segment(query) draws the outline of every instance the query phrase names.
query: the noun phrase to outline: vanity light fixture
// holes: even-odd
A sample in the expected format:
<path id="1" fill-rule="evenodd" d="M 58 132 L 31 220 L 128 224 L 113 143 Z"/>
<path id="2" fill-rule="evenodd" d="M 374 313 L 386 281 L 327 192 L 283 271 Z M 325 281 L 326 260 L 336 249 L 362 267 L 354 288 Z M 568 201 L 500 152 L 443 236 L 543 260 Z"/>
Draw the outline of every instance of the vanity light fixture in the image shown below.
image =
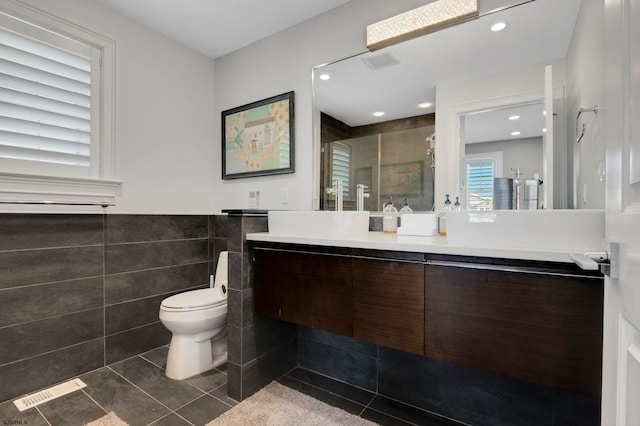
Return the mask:
<path id="1" fill-rule="evenodd" d="M 429 108 L 434 105 L 430 102 L 426 102 L 418 104 L 418 107 L 424 109 Z"/>
<path id="2" fill-rule="evenodd" d="M 381 111 L 378 111 L 371 114 L 376 117 L 380 117 L 385 115 L 385 113 Z"/>
<path id="3" fill-rule="evenodd" d="M 507 118 L 512 121 L 520 119 L 520 116 L 518 115 L 512 115 Z"/>
<path id="4" fill-rule="evenodd" d="M 490 27 L 490 28 L 492 32 L 498 32 L 503 30 L 506 28 L 507 24 L 503 22 L 498 22 L 494 24 Z"/>
<path id="5" fill-rule="evenodd" d="M 478 6 L 478 0 L 437 0 L 426 5 L 367 26 L 367 48 L 372 51 L 433 32 L 441 29 L 479 17 Z"/>
<path id="6" fill-rule="evenodd" d="M 331 77 L 330 75 L 325 73 L 326 74 L 321 74 L 319 77 L 320 80 L 325 80 L 325 81 L 330 79 Z"/>

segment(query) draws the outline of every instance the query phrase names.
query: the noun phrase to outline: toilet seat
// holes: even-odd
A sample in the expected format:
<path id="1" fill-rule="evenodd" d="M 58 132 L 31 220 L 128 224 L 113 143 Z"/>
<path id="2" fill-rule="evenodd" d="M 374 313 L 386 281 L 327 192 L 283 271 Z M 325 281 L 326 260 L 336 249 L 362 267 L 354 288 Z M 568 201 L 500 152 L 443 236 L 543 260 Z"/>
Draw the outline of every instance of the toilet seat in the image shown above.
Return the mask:
<path id="1" fill-rule="evenodd" d="M 179 312 L 180 311 L 194 311 L 208 309 L 226 304 L 226 299 L 220 297 L 220 292 L 217 291 L 211 288 L 195 290 L 180 293 L 169 297 L 163 300 L 161 304 L 161 309 L 165 311 Z"/>

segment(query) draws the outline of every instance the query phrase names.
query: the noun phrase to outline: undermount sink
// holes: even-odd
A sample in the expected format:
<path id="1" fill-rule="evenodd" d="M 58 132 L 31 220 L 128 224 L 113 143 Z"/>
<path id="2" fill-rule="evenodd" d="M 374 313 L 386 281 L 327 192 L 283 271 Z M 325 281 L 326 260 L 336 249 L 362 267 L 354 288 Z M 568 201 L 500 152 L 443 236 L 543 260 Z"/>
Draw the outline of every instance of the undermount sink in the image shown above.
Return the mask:
<path id="1" fill-rule="evenodd" d="M 369 211 L 268 211 L 268 225 L 269 233 L 280 235 L 327 238 L 366 235 L 369 231 Z"/>
<path id="2" fill-rule="evenodd" d="M 447 213 L 446 226 L 448 243 L 459 245 L 487 246 L 511 248 L 540 249 L 571 251 L 593 251 L 602 250 L 605 224 L 604 210 L 496 210 L 492 211 L 456 211 Z"/>

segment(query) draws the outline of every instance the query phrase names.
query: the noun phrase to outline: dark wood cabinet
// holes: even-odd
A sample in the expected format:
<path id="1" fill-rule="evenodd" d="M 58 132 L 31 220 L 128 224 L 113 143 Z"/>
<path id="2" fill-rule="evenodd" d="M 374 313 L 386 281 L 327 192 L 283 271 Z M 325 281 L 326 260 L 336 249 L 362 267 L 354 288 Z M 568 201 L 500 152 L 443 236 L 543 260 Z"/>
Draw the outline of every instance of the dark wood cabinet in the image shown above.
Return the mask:
<path id="1" fill-rule="evenodd" d="M 426 277 L 425 354 L 430 357 L 467 366 L 526 381 L 563 389 L 600 398 L 601 381 L 603 300 L 603 279 L 583 277 L 570 274 L 533 271 L 505 271 L 467 267 L 426 265 Z"/>
<path id="2" fill-rule="evenodd" d="M 301 253 L 289 251 L 267 250 L 256 249 L 254 253 L 255 258 L 254 269 L 254 289 L 255 311 L 266 316 L 346 335 L 352 336 L 352 258 L 319 253 Z"/>
<path id="3" fill-rule="evenodd" d="M 422 355 L 424 354 L 424 264 L 388 260 L 355 258 L 354 260 L 353 337 L 385 346 Z"/>
<path id="4" fill-rule="evenodd" d="M 602 334 L 604 281 L 599 273 L 585 273 L 573 265 L 560 263 L 382 251 L 263 243 L 254 248 L 254 289 L 255 311 L 264 315 L 352 337 L 377 344 L 513 378 L 599 398 L 601 391 Z"/>

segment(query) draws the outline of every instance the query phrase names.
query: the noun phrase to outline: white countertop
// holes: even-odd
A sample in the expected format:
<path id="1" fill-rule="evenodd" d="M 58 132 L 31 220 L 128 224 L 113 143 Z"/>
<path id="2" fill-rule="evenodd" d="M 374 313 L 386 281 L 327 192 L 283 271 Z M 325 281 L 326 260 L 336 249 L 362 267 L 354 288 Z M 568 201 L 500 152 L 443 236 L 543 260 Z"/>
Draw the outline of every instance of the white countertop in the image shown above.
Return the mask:
<path id="1" fill-rule="evenodd" d="M 568 252 L 548 249 L 536 249 L 512 247 L 507 248 L 473 245 L 450 244 L 445 237 L 429 237 L 409 236 L 393 234 L 386 234 L 382 232 L 371 232 L 362 236 L 351 236 L 339 238 L 307 237 L 302 237 L 290 235 L 278 235 L 268 233 L 251 233 L 246 235 L 247 240 L 254 241 L 273 242 L 310 245 L 343 247 L 425 253 L 499 258 L 572 263 Z"/>

